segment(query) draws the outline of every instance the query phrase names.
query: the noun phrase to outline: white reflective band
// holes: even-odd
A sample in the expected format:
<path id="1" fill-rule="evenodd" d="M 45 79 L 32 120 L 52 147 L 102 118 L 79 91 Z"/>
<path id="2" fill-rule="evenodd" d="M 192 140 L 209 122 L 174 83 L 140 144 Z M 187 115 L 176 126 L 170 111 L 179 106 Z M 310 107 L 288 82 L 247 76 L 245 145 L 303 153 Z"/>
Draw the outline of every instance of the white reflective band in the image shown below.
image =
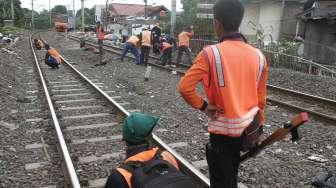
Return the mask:
<path id="1" fill-rule="evenodd" d="M 215 58 L 217 74 L 219 85 L 220 87 L 224 87 L 225 86 L 224 79 L 222 64 L 221 60 L 221 56 L 219 51 L 216 45 L 212 45 L 211 48 L 213 52 Z"/>
<path id="2" fill-rule="evenodd" d="M 257 84 L 258 84 L 261 78 L 263 69 L 265 62 L 264 56 L 263 55 L 260 50 L 257 49 L 257 50 L 259 57 L 259 68 L 257 80 Z"/>
<path id="3" fill-rule="evenodd" d="M 239 118 L 228 118 L 220 116 L 221 117 L 216 118 L 216 120 L 224 123 L 236 124 L 240 124 L 242 122 L 246 121 L 246 120 L 251 118 L 253 119 L 255 115 L 256 115 L 259 110 L 259 108 L 260 107 L 256 106 L 254 107 L 250 110 L 243 116 Z"/>

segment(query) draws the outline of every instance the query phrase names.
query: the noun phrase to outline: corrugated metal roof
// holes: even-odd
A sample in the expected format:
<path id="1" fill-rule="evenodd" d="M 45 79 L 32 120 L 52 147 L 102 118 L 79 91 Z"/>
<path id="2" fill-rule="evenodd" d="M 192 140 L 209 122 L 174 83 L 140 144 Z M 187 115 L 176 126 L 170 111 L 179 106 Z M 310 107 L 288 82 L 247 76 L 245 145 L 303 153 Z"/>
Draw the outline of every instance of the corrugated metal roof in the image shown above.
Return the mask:
<path id="1" fill-rule="evenodd" d="M 109 5 L 110 15 L 113 16 L 134 16 L 143 15 L 145 11 L 145 5 L 133 4 L 132 4 L 113 3 Z M 158 11 L 163 9 L 165 10 L 169 10 L 163 6 L 155 6 L 149 5 L 147 6 L 148 14 L 149 15 L 153 12 Z"/>

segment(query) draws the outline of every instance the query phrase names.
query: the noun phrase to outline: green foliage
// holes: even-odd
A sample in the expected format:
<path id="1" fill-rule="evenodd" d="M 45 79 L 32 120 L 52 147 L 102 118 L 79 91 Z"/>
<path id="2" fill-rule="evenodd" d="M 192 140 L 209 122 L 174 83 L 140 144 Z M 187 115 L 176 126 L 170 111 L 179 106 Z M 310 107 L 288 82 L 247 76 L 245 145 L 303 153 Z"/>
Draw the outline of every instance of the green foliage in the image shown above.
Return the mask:
<path id="1" fill-rule="evenodd" d="M 11 34 L 15 36 L 17 33 L 22 31 L 22 29 L 17 27 L 11 27 L 5 26 L 7 27 L 0 27 L 0 33 L 5 34 L 3 35 L 7 35 Z"/>
<path id="2" fill-rule="evenodd" d="M 62 5 L 56 5 L 55 7 L 51 9 L 51 12 L 54 14 L 67 14 L 67 10 L 66 6 Z"/>
<path id="3" fill-rule="evenodd" d="M 6 20 L 12 19 L 11 14 L 11 0 L 0 0 L 0 26 L 3 26 L 3 21 Z M 15 19 L 14 21 L 14 25 L 19 27 L 24 25 L 24 16 L 21 7 L 21 2 L 18 0 L 14 0 L 14 15 Z"/>
<path id="4" fill-rule="evenodd" d="M 95 10 L 94 8 L 88 9 L 90 8 L 84 8 L 84 24 L 87 25 L 94 25 L 95 23 Z M 81 22 L 82 24 L 81 19 L 82 19 L 81 15 L 82 15 L 81 9 L 76 12 L 76 25 L 77 27 L 81 27 Z"/>

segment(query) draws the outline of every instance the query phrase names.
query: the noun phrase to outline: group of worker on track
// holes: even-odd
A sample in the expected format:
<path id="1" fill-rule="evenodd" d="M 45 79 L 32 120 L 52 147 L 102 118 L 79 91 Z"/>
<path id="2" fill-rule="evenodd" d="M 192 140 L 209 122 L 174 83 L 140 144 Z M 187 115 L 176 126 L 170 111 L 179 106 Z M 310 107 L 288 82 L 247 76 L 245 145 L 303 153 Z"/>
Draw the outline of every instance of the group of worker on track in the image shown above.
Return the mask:
<path id="1" fill-rule="evenodd" d="M 214 6 L 214 28 L 219 40 L 217 44 L 205 47 L 194 60 L 192 66 L 181 80 L 178 87 L 181 95 L 186 102 L 194 108 L 203 112 L 209 117 L 208 122 L 209 142 L 206 146 L 206 157 L 209 168 L 210 183 L 212 188 L 237 188 L 237 179 L 240 160 L 240 152 L 249 150 L 255 146 L 261 133 L 265 121 L 264 112 L 266 101 L 267 62 L 264 56 L 260 50 L 248 44 L 243 35 L 238 32 L 244 13 L 244 8 L 239 0 L 218 0 Z M 122 136 L 127 145 L 126 154 L 126 160 L 117 168 L 112 170 L 105 187 L 110 188 L 134 188 L 138 187 L 155 188 L 182 188 L 196 187 L 189 177 L 179 171 L 179 165 L 174 157 L 168 152 L 150 146 L 149 142 L 153 128 L 157 123 L 158 119 L 149 115 L 133 113 L 124 120 Z M 152 37 L 149 29 L 144 29 L 140 36 L 131 36 L 126 43 L 121 59 L 123 59 L 128 51 L 132 52 L 136 58 L 136 64 L 147 64 L 148 56 Z M 182 53 L 186 52 L 191 59 L 189 47 L 189 40 L 193 33 L 192 28 L 186 28 L 179 36 L 178 64 Z M 161 49 L 165 63 L 169 64 L 171 56 L 171 43 L 166 39 L 161 41 Z M 196 88 L 199 81 L 203 85 L 206 95 L 206 99 L 197 94 Z M 52 58 L 55 52 L 49 49 L 48 52 Z M 142 48 L 140 57 L 137 49 Z"/>
<path id="2" fill-rule="evenodd" d="M 177 63 L 178 65 L 181 61 L 182 56 L 185 52 L 188 56 L 188 61 L 190 64 L 192 63 L 191 52 L 189 45 L 190 38 L 194 35 L 192 28 L 194 27 L 187 27 L 180 33 L 178 37 L 179 41 L 178 44 L 178 48 L 176 48 L 176 42 L 174 38 L 169 35 L 161 36 L 161 30 L 159 22 L 156 22 L 154 27 L 152 29 L 148 28 L 143 28 L 142 32 L 138 35 L 131 35 L 125 43 L 123 51 L 121 57 L 122 62 L 129 51 L 134 55 L 135 60 L 135 64 L 142 64 L 146 66 L 147 65 L 151 47 L 155 55 L 161 55 L 161 59 L 162 65 L 171 65 L 173 49 L 178 49 Z M 100 23 L 101 22 L 97 22 L 96 33 L 98 39 L 99 51 L 102 55 L 103 44 L 103 40 L 107 40 L 104 37 L 104 30 Z M 107 63 L 100 60 L 101 65 L 105 65 Z"/>

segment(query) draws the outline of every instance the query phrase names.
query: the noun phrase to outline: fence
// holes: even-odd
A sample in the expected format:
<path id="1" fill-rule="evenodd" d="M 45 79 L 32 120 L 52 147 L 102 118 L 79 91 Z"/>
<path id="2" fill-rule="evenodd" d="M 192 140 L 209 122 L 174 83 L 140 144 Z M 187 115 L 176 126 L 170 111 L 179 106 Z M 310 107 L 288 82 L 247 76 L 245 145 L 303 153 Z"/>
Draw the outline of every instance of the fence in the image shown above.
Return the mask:
<path id="1" fill-rule="evenodd" d="M 270 66 L 276 68 L 284 68 L 308 74 L 322 76 L 335 78 L 336 76 L 336 72 L 335 67 L 328 67 L 307 59 L 296 56 L 290 55 L 276 51 L 274 51 L 264 48 L 266 49 L 262 49 L 267 59 Z M 204 46 L 209 45 L 215 44 L 216 42 L 217 41 L 210 40 L 196 39 L 192 39 L 190 43 L 190 47 L 191 47 L 193 53 L 197 53 L 202 50 Z"/>

